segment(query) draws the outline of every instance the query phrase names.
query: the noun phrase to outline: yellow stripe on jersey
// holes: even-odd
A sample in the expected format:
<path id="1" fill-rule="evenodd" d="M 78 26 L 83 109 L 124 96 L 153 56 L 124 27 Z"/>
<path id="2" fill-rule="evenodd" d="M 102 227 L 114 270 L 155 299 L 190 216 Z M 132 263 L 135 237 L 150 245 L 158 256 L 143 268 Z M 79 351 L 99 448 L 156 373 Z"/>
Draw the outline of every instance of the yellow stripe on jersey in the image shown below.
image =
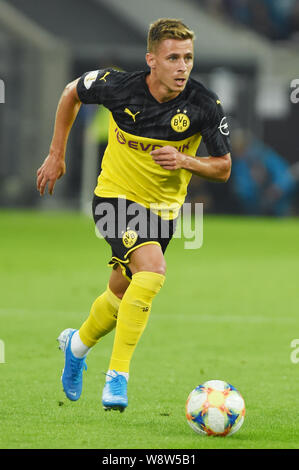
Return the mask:
<path id="1" fill-rule="evenodd" d="M 109 135 L 108 144 L 102 162 L 102 169 L 95 191 L 96 195 L 102 197 L 122 197 L 143 205 L 159 215 L 164 219 L 174 219 L 178 214 L 179 210 L 185 199 L 188 184 L 192 175 L 189 171 L 183 169 L 173 170 L 166 170 L 154 162 L 150 152 L 157 148 L 170 145 L 191 156 L 195 156 L 202 135 L 198 133 L 186 139 L 178 141 L 169 141 L 137 136 L 121 130 L 110 113 Z"/>

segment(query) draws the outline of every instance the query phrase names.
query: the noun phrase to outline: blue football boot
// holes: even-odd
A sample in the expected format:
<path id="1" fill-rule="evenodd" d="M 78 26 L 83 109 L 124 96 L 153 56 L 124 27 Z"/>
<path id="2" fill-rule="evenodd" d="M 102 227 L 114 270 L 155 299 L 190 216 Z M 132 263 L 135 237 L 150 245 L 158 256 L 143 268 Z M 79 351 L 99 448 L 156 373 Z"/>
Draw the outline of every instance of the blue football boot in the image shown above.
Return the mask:
<path id="1" fill-rule="evenodd" d="M 127 380 L 123 375 L 119 374 L 115 371 L 113 371 L 113 375 L 106 374 L 109 378 L 106 382 L 103 390 L 102 399 L 102 405 L 105 410 L 118 410 L 122 413 L 128 405 L 127 390 Z"/>
<path id="2" fill-rule="evenodd" d="M 64 391 L 68 399 L 72 401 L 76 401 L 80 398 L 82 391 L 82 382 L 83 370 L 88 368 L 84 358 L 77 358 L 72 354 L 71 347 L 71 339 L 73 335 L 77 330 L 69 328 L 60 333 L 59 337 L 57 339 L 59 343 L 59 348 L 64 352 L 65 356 L 65 365 L 62 374 L 61 379 Z"/>

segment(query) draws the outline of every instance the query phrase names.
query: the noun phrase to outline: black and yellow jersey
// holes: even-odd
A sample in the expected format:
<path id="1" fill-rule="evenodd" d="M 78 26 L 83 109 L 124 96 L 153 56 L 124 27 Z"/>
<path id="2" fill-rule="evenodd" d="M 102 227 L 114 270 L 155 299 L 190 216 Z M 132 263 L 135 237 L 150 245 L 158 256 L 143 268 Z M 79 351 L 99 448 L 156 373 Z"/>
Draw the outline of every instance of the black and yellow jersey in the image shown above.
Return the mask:
<path id="1" fill-rule="evenodd" d="M 143 205 L 148 208 L 159 208 L 162 218 L 175 218 L 185 198 L 192 173 L 184 169 L 166 170 L 155 163 L 150 153 L 154 149 L 168 145 L 175 146 L 179 151 L 194 157 L 202 138 L 210 156 L 222 156 L 230 152 L 230 147 L 228 125 L 220 101 L 215 93 L 209 90 L 196 80 L 189 78 L 184 90 L 173 100 L 161 103 L 152 96 L 146 84 L 146 71 L 122 72 L 110 68 L 86 73 L 78 81 L 77 90 L 80 101 L 85 104 L 101 104 L 110 110 L 110 120 L 108 144 L 102 162 L 102 168 L 95 191 L 96 196 L 107 197 L 123 197 Z"/>

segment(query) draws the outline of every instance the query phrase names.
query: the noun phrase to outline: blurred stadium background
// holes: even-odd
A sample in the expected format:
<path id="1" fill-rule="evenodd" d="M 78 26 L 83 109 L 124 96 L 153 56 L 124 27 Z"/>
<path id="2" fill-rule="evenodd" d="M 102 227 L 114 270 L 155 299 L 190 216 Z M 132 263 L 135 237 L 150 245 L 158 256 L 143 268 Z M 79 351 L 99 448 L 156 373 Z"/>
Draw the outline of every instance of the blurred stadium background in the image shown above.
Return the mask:
<path id="1" fill-rule="evenodd" d="M 87 211 L 100 165 L 100 159 L 106 140 L 107 112 L 101 107 L 83 105 L 71 133 L 67 153 L 67 175 L 56 185 L 54 197 L 39 198 L 35 182 L 36 170 L 47 155 L 52 134 L 57 103 L 65 85 L 86 71 L 109 66 L 130 70 L 145 68 L 146 37 L 149 24 L 158 17 L 174 17 L 183 19 L 196 33 L 194 75 L 220 96 L 230 122 L 233 150 L 233 174 L 228 185 L 220 185 L 192 179 L 188 200 L 204 202 L 204 212 L 209 213 L 251 214 L 277 216 L 298 215 L 299 146 L 298 142 L 299 106 L 294 85 L 299 86 L 299 0 L 287 0 L 154 0 L 150 2 L 135 0 L 53 0 L 49 2 L 34 0 L 0 0 L 0 75 L 3 95 L 0 104 L 0 138 L 1 142 L 0 199 L 2 207 L 33 207 L 39 209 L 69 209 Z M 202 144 L 197 154 L 206 155 Z"/>

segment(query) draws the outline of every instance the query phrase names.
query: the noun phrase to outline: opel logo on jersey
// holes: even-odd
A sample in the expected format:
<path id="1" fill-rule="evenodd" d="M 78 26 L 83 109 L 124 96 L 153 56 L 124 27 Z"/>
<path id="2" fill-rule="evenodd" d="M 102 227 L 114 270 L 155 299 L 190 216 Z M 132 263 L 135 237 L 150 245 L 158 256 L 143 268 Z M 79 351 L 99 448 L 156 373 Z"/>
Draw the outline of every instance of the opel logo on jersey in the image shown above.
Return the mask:
<path id="1" fill-rule="evenodd" d="M 228 136 L 229 134 L 229 130 L 227 121 L 225 115 L 222 119 L 218 128 L 223 135 Z"/>
<path id="2" fill-rule="evenodd" d="M 184 113 L 186 113 L 186 109 L 182 114 L 179 109 L 177 114 L 171 118 L 171 126 L 173 130 L 180 133 L 185 131 L 189 128 L 190 124 L 190 120 L 188 116 Z"/>
<path id="3" fill-rule="evenodd" d="M 130 248 L 136 243 L 138 236 L 138 234 L 133 230 L 128 229 L 123 235 L 122 239 L 123 243 L 126 248 Z"/>

